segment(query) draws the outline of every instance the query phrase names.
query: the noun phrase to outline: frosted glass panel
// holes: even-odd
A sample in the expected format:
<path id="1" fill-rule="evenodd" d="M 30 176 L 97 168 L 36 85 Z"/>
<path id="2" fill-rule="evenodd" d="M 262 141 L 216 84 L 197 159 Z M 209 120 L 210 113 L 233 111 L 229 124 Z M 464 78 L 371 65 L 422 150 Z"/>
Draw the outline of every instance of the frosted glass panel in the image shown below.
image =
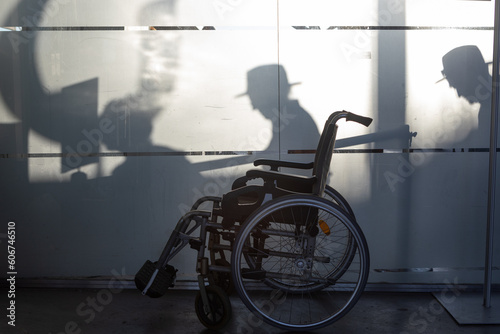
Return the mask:
<path id="1" fill-rule="evenodd" d="M 0 242 L 8 221 L 17 221 L 19 277 L 62 277 L 108 275 L 111 270 L 124 268 L 132 276 L 146 259 L 156 260 L 179 217 L 202 195 L 221 196 L 231 188 L 232 181 L 246 172 L 257 157 L 312 162 L 319 134 L 328 115 L 337 110 L 348 110 L 375 119 L 370 127 L 341 122 L 329 182 L 348 199 L 369 242 L 372 264 L 370 282 L 409 283 L 439 283 L 457 278 L 462 283 L 481 283 L 484 254 L 491 77 L 493 49 L 493 1 L 402 1 L 392 0 L 339 2 L 323 0 L 181 1 L 141 1 L 5 0 L 0 5 L 0 165 L 1 179 Z M 196 253 L 187 249 L 173 259 L 180 279 L 194 279 Z M 497 230 L 495 254 L 500 246 Z"/>

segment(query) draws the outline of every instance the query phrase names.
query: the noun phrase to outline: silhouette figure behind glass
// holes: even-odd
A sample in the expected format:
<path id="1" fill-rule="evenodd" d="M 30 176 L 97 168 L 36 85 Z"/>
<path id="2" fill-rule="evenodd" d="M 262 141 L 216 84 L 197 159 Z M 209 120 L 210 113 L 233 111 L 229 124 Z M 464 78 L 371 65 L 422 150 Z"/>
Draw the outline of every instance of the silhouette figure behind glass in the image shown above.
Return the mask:
<path id="1" fill-rule="evenodd" d="M 491 99 L 492 79 L 486 62 L 477 46 L 473 45 L 468 45 L 454 48 L 442 57 L 443 68 L 442 72 L 443 76 L 443 80 L 447 80 L 450 86 L 456 90 L 458 97 L 462 97 L 467 100 L 470 104 L 479 103 L 480 107 L 477 120 L 478 122 L 477 129 L 471 132 L 467 138 L 465 139 L 470 147 L 478 148 L 487 146 L 491 111 Z"/>
<path id="2" fill-rule="evenodd" d="M 253 108 L 259 110 L 266 119 L 272 121 L 272 137 L 266 150 L 281 153 L 285 150 L 314 150 L 319 139 L 319 132 L 317 126 L 311 116 L 300 105 L 298 101 L 289 99 L 290 88 L 294 85 L 289 83 L 284 67 L 281 65 L 271 64 L 257 67 L 247 72 L 247 91 L 237 96 L 247 95 L 251 102 Z"/>

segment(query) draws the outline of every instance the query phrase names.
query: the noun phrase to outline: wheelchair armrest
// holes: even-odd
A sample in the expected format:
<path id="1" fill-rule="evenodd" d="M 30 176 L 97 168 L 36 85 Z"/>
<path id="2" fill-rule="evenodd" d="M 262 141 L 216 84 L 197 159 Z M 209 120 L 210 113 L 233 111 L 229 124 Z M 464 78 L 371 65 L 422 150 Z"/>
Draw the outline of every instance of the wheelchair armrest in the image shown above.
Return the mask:
<path id="1" fill-rule="evenodd" d="M 300 169 L 312 169 L 314 164 L 313 162 L 308 163 L 304 163 L 287 161 L 274 160 L 266 159 L 258 159 L 254 161 L 254 166 L 259 166 L 261 165 L 270 166 L 272 171 L 276 171 L 281 167 Z"/>
<path id="2" fill-rule="evenodd" d="M 249 178 L 262 178 L 265 182 L 270 181 L 277 181 L 280 185 L 282 187 L 289 190 L 294 191 L 294 188 L 303 189 L 304 187 L 309 188 L 317 181 L 316 177 L 308 177 L 297 175 L 282 173 L 276 171 L 254 170 L 250 170 L 245 174 Z"/>

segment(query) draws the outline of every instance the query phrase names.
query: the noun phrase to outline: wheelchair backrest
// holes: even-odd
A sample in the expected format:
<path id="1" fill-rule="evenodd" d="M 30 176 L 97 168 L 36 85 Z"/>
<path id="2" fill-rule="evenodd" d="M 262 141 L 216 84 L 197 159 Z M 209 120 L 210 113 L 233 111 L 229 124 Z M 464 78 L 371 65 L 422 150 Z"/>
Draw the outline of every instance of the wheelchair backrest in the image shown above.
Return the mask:
<path id="1" fill-rule="evenodd" d="M 347 113 L 348 112 L 338 111 L 331 114 L 326 122 L 318 144 L 315 156 L 313 170 L 313 176 L 315 176 L 317 180 L 313 186 L 313 193 L 319 196 L 322 196 L 325 188 L 329 171 L 334 148 L 337 130 L 338 127 L 336 123 L 340 118 L 346 117 Z"/>
<path id="2" fill-rule="evenodd" d="M 326 122 L 318 144 L 313 167 L 313 176 L 317 177 L 313 187 L 313 193 L 317 195 L 322 196 L 325 189 L 329 170 L 335 143 L 336 135 L 338 126 L 335 123 L 340 119 L 345 117 L 347 121 L 354 121 L 367 127 L 372 123 L 372 118 L 358 115 L 345 111 L 339 111 L 332 113 Z"/>

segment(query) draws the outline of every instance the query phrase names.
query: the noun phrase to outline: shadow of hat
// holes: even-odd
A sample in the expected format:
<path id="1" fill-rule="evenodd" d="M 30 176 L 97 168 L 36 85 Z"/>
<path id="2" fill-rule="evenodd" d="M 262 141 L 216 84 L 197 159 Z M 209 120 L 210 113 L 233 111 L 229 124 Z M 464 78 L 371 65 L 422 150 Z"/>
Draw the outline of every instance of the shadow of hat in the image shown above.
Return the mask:
<path id="1" fill-rule="evenodd" d="M 288 91 L 291 86 L 300 84 L 300 82 L 294 83 L 289 83 L 287 75 L 285 70 L 282 65 L 274 64 L 264 65 L 255 68 L 247 72 L 247 91 L 243 93 L 236 95 L 236 97 L 241 97 L 247 95 L 251 92 L 256 91 L 271 91 L 276 90 L 279 86 L 280 92 Z"/>
<path id="2" fill-rule="evenodd" d="M 449 75 L 470 77 L 469 73 L 475 76 L 488 73 L 488 65 L 493 63 L 491 62 L 486 63 L 478 47 L 474 45 L 464 45 L 451 50 L 442 57 L 443 70 L 441 72 L 443 77 L 435 82 L 438 83 L 446 79 Z"/>

